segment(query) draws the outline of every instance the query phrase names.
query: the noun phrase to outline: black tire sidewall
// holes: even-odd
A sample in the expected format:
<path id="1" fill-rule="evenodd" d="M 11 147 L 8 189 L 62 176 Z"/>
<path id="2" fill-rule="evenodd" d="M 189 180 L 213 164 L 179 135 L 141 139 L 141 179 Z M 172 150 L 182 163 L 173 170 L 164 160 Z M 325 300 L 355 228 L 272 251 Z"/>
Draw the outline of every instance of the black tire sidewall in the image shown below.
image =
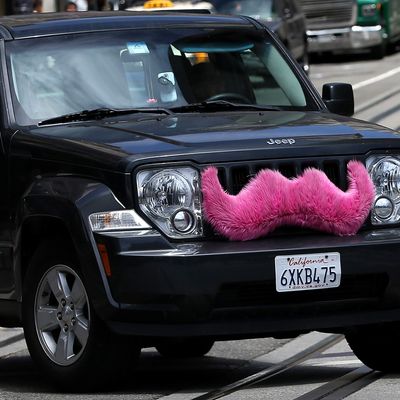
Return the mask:
<path id="1" fill-rule="evenodd" d="M 368 326 L 355 328 L 352 332 L 346 334 L 346 340 L 356 356 L 366 365 L 372 369 L 388 373 L 400 372 L 400 365 L 399 361 L 400 355 L 400 347 L 398 343 L 398 334 L 400 327 L 400 323 L 388 323 L 376 326 Z"/>
<path id="2" fill-rule="evenodd" d="M 385 57 L 386 53 L 386 43 L 384 43 L 374 46 L 370 49 L 371 58 L 379 60 Z"/>

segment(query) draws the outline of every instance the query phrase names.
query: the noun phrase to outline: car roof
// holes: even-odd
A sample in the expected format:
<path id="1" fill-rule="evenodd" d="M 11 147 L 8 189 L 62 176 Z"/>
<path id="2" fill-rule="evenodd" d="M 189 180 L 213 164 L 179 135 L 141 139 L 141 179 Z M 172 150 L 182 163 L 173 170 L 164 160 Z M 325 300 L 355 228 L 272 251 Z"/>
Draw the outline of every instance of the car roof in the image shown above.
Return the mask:
<path id="1" fill-rule="evenodd" d="M 185 27 L 250 27 L 255 25 L 248 18 L 237 16 L 224 16 L 212 14 L 205 14 L 174 12 L 137 12 L 118 11 L 114 12 L 79 12 L 75 13 L 71 12 L 59 13 L 38 13 L 23 15 L 7 16 L 0 18 L 0 38 L 8 40 L 44 36 L 100 31 L 152 28 Z"/>

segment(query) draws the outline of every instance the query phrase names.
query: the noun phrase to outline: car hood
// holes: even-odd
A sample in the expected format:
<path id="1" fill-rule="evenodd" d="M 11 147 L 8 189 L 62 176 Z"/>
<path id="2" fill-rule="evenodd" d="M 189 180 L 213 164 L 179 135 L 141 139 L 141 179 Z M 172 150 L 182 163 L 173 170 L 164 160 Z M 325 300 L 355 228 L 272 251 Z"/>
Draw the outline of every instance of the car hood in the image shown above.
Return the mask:
<path id="1" fill-rule="evenodd" d="M 126 170 L 139 163 L 167 160 L 182 160 L 205 163 L 241 160 L 292 157 L 344 155 L 349 154 L 364 154 L 370 150 L 375 149 L 400 147 L 400 134 L 384 127 L 357 120 L 320 112 L 298 112 L 269 111 L 265 112 L 231 112 L 174 114 L 167 116 L 133 116 L 125 119 L 110 118 L 102 121 L 55 125 L 34 128 L 30 130 L 17 133 L 13 140 L 14 149 L 23 147 L 24 152 L 29 151 L 34 158 L 49 159 L 70 163 L 90 163 L 94 167 Z"/>

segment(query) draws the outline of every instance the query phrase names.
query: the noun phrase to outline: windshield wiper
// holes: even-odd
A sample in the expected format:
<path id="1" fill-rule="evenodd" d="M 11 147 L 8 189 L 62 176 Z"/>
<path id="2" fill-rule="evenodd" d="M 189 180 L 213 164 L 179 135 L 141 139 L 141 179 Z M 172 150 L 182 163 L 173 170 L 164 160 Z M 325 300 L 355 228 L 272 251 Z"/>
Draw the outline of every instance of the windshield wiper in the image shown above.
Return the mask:
<path id="1" fill-rule="evenodd" d="M 80 121 L 97 120 L 120 115 L 146 113 L 151 114 L 161 114 L 170 115 L 176 112 L 181 113 L 196 111 L 203 112 L 230 110 L 244 110 L 273 111 L 280 110 L 280 108 L 250 104 L 240 103 L 234 103 L 224 100 L 214 100 L 210 101 L 206 101 L 170 108 L 161 108 L 155 107 L 123 109 L 99 108 L 88 110 L 83 110 L 80 112 L 67 114 L 48 119 L 43 120 L 38 123 L 39 126 L 51 124 L 75 122 Z"/>
<path id="2" fill-rule="evenodd" d="M 40 121 L 38 125 L 43 125 L 52 124 L 73 122 L 80 121 L 95 120 L 99 120 L 105 118 L 120 115 L 140 113 L 163 114 L 170 115 L 171 111 L 165 108 L 142 108 L 122 109 L 100 108 L 95 108 L 97 109 L 85 110 L 80 112 L 67 114 L 44 120 Z"/>
<path id="3" fill-rule="evenodd" d="M 257 105 L 253 104 L 239 103 L 234 103 L 229 101 L 223 100 L 210 100 L 196 103 L 192 103 L 187 105 L 175 107 L 170 108 L 171 111 L 179 113 L 190 112 L 194 111 L 203 112 L 216 111 L 233 110 L 252 111 L 250 110 L 263 111 L 277 111 L 282 110 L 278 107 Z"/>

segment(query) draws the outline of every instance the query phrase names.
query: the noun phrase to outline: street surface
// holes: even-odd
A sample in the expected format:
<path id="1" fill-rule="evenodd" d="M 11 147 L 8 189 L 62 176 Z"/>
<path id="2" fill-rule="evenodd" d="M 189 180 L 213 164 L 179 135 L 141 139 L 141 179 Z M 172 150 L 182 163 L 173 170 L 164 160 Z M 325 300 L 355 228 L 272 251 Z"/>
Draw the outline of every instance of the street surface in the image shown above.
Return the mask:
<path id="1" fill-rule="evenodd" d="M 23 340 L 9 343 L 2 341 L 22 333 L 20 329 L 0 329 L 0 399 L 93 399 L 188 400 L 269 367 L 279 360 L 290 357 L 294 346 L 298 352 L 307 343 L 311 344 L 320 337 L 315 333 L 294 340 L 258 339 L 217 343 L 206 357 L 195 360 L 165 360 L 153 349 L 143 349 L 140 361 L 132 367 L 131 378 L 106 392 L 85 394 L 66 394 L 58 393 L 32 363 Z M 230 400 L 249 399 L 311 399 L 322 398 L 320 392 L 331 387 L 333 381 L 342 385 L 341 377 L 346 374 L 367 374 L 362 388 L 345 397 L 351 400 L 400 399 L 400 376 L 369 373 L 356 358 L 343 340 L 321 353 L 314 355 L 304 363 L 268 380 L 223 397 Z M 400 129 L 400 51 L 379 61 L 361 57 L 332 57 L 328 60 L 319 60 L 311 65 L 310 77 L 319 92 L 324 82 L 348 82 L 353 84 L 356 104 L 356 117 L 384 125 L 394 129 Z M 323 398 L 341 398 L 341 391 Z"/>

